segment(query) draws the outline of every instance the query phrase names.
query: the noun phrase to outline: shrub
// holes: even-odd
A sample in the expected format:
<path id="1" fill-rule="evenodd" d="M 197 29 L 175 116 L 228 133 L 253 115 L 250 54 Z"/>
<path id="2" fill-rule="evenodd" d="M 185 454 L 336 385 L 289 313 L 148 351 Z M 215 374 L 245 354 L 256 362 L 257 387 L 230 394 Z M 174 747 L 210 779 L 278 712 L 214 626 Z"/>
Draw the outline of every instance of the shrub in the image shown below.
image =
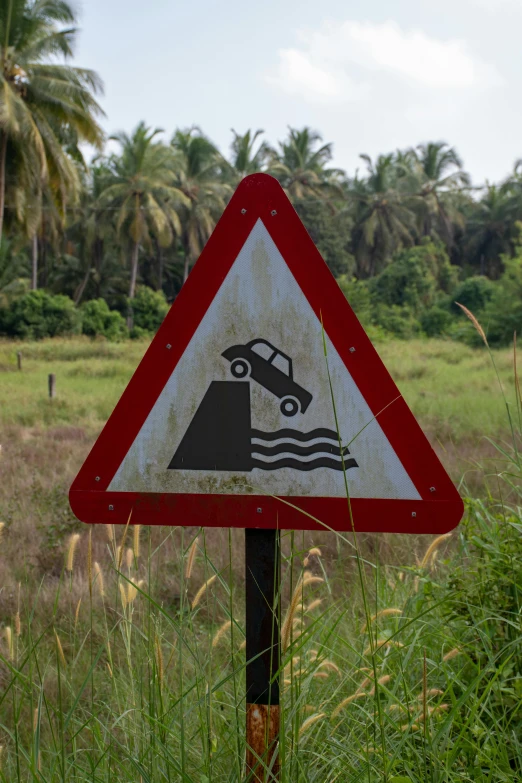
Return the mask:
<path id="1" fill-rule="evenodd" d="M 81 321 L 80 314 L 72 300 L 63 295 L 52 295 L 42 290 L 36 290 L 27 293 L 12 301 L 8 308 L 4 308 L 0 314 L 0 331 L 7 336 L 25 339 L 39 339 L 56 336 L 78 334 L 81 329 Z"/>
<path id="2" fill-rule="evenodd" d="M 161 291 L 154 291 L 150 288 L 146 286 L 138 286 L 134 299 L 128 301 L 129 309 L 131 309 L 133 314 L 133 323 L 134 327 L 147 333 L 155 333 L 163 321 L 169 309 L 165 294 Z M 140 331 L 139 336 L 144 333 Z"/>
<path id="3" fill-rule="evenodd" d="M 390 305 L 379 304 L 374 311 L 374 320 L 375 324 L 381 327 L 386 331 L 400 338 L 407 339 L 415 336 L 420 330 L 419 323 L 411 309 L 406 306 Z"/>
<path id="4" fill-rule="evenodd" d="M 122 339 L 128 335 L 128 332 L 125 321 L 121 314 L 117 311 L 111 311 L 108 306 L 105 300 L 100 298 L 91 300 L 85 303 L 81 307 L 82 323 L 82 333 L 89 336 L 94 337 L 100 335 L 114 341 Z"/>
<path id="5" fill-rule="evenodd" d="M 483 310 L 494 294 L 495 288 L 495 284 L 488 278 L 481 276 L 472 276 L 461 282 L 453 291 L 451 306 L 452 311 L 458 314 L 462 312 L 456 303 L 458 302 L 466 307 L 475 314 Z"/>
<path id="6" fill-rule="evenodd" d="M 450 264 L 447 254 L 443 248 L 431 242 L 425 242 L 424 244 L 402 251 L 396 255 L 392 261 L 379 275 L 368 282 L 373 303 L 390 306 L 407 307 L 414 316 L 419 316 L 422 310 L 433 305 L 442 292 L 447 293 L 454 287 L 458 270 Z"/>
<path id="7" fill-rule="evenodd" d="M 519 248 L 517 256 L 511 259 L 504 257 L 505 270 L 499 281 L 494 284 L 493 293 L 483 311 L 480 319 L 488 337 L 488 341 L 492 344 L 507 344 L 511 342 L 515 331 L 519 336 L 522 332 L 522 248 Z"/>
<path id="8" fill-rule="evenodd" d="M 435 305 L 421 314 L 420 319 L 420 324 L 423 332 L 429 337 L 439 336 L 446 333 L 452 322 L 452 317 L 448 310 L 443 309 L 441 306 Z"/>

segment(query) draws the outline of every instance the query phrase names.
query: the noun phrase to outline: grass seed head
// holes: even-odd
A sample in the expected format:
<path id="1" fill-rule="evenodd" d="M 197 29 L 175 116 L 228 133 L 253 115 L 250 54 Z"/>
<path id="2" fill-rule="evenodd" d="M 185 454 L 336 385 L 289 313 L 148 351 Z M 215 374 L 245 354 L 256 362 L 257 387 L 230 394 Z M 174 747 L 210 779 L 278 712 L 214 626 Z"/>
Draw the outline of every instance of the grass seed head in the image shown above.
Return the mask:
<path id="1" fill-rule="evenodd" d="M 3 531 L 5 527 L 5 523 L 4 522 L 0 522 L 0 541 L 1 541 L 3 533 Z"/>
<path id="2" fill-rule="evenodd" d="M 325 717 L 325 713 L 320 713 L 311 716 L 304 721 L 301 726 L 298 733 L 300 736 L 313 725 L 317 722 Z"/>
<path id="3" fill-rule="evenodd" d="M 137 597 L 138 593 L 137 585 L 132 582 L 127 582 L 127 592 L 126 596 L 127 600 L 127 604 L 131 604 Z"/>
<path id="4" fill-rule="evenodd" d="M 453 534 L 449 533 L 446 533 L 435 538 L 428 547 L 424 556 L 421 561 L 420 566 L 421 569 L 425 569 L 428 565 L 430 563 L 430 559 L 435 552 L 440 546 L 442 542 L 449 538 Z"/>
<path id="5" fill-rule="evenodd" d="M 341 701 L 333 711 L 331 715 L 332 719 L 337 717 L 344 707 L 354 701 L 358 699 L 367 697 L 367 693 L 358 691 Z"/>
<path id="6" fill-rule="evenodd" d="M 487 339 L 484 331 L 480 323 L 474 314 L 466 307 L 458 302 L 455 302 L 462 310 L 472 323 L 475 329 L 478 333 L 486 346 L 489 347 Z"/>
<path id="7" fill-rule="evenodd" d="M 77 603 L 77 605 L 75 613 L 75 628 L 78 622 L 80 608 L 82 599 L 80 598 Z"/>
<path id="8" fill-rule="evenodd" d="M 132 567 L 134 560 L 134 554 L 133 549 L 129 547 L 126 551 L 126 566 L 128 571 L 130 571 Z"/>
<path id="9" fill-rule="evenodd" d="M 127 605 L 127 595 L 124 587 L 123 584 L 119 583 L 119 588 L 121 600 L 122 601 L 123 609 L 125 609 Z"/>
<path id="10" fill-rule="evenodd" d="M 12 630 L 10 626 L 5 626 L 4 632 L 9 660 L 14 661 L 14 647 L 12 634 Z"/>
<path id="11" fill-rule="evenodd" d="M 132 517 L 132 511 L 131 509 L 127 522 L 125 526 L 120 544 L 117 551 L 118 554 L 117 559 L 117 568 L 119 572 L 121 570 L 121 566 L 125 544 L 128 532 L 129 525 Z"/>
<path id="12" fill-rule="evenodd" d="M 62 645 L 56 629 L 54 629 L 54 632 L 58 654 L 61 662 L 64 668 L 68 665 L 67 664 Z"/>
<path id="13" fill-rule="evenodd" d="M 315 599 L 306 607 L 304 611 L 308 613 L 319 607 L 322 603 L 322 599 Z"/>
<path id="14" fill-rule="evenodd" d="M 197 607 L 208 588 L 215 580 L 217 577 L 216 573 L 205 582 L 203 584 L 199 589 L 196 594 L 192 602 L 191 607 L 193 610 Z"/>
<path id="15" fill-rule="evenodd" d="M 105 526 L 106 528 L 108 539 L 110 543 L 113 543 L 115 538 L 114 533 L 114 526 L 111 524 L 106 524 Z"/>
<path id="16" fill-rule="evenodd" d="M 335 672 L 339 677 L 341 674 L 341 672 L 338 666 L 333 662 L 329 660 L 324 660 L 319 664 L 318 669 L 326 669 Z"/>
<path id="17" fill-rule="evenodd" d="M 134 556 L 137 560 L 140 555 L 140 535 L 141 525 L 137 524 L 138 525 L 134 525 L 133 536 L 133 544 Z"/>
<path id="18" fill-rule="evenodd" d="M 398 608 L 388 608 L 381 610 L 369 618 L 372 624 L 376 619 L 383 617 L 390 616 L 402 615 L 402 610 Z M 361 628 L 361 633 L 364 633 L 366 631 L 368 623 L 366 622 Z"/>
<path id="19" fill-rule="evenodd" d="M 15 627 L 15 634 L 18 638 L 21 634 L 21 624 L 20 613 L 21 612 L 17 611 L 15 617 L 15 623 L 14 621 Z"/>
<path id="20" fill-rule="evenodd" d="M 442 695 L 445 693 L 441 690 L 436 688 L 432 688 L 428 690 L 427 691 L 426 696 L 428 697 L 432 697 Z M 418 699 L 422 699 L 423 698 L 423 694 L 422 692 L 418 695 Z"/>
<path id="21" fill-rule="evenodd" d="M 190 579 L 197 550 L 198 542 L 199 538 L 197 535 L 192 542 L 188 551 L 185 574 L 185 579 Z"/>
<path id="22" fill-rule="evenodd" d="M 313 557 L 321 557 L 322 554 L 320 549 L 317 547 L 312 547 L 308 552 L 304 559 L 303 564 L 305 568 L 309 566 Z"/>
<path id="23" fill-rule="evenodd" d="M 223 637 L 232 626 L 232 621 L 227 620 L 220 626 L 213 638 L 212 643 L 212 647 L 215 648 Z"/>
<path id="24" fill-rule="evenodd" d="M 96 561 L 94 564 L 94 573 L 95 575 L 94 580 L 98 588 L 101 599 L 105 597 L 104 583 L 103 574 L 100 564 Z"/>
<path id="25" fill-rule="evenodd" d="M 76 533 L 70 536 L 66 556 L 66 569 L 70 574 L 73 571 L 74 563 L 75 552 L 80 538 L 80 534 Z"/>
<path id="26" fill-rule="evenodd" d="M 309 585 L 323 583 L 324 579 L 322 577 L 314 576 L 310 574 L 309 573 L 302 581 L 302 587 L 307 586 Z"/>
<path id="27" fill-rule="evenodd" d="M 444 655 L 442 659 L 445 663 L 446 662 L 454 658 L 460 654 L 461 654 L 461 650 L 458 648 L 454 648 Z"/>
<path id="28" fill-rule="evenodd" d="M 442 703 L 434 707 L 430 708 L 430 714 L 435 715 L 448 710 L 450 706 L 448 703 Z"/>

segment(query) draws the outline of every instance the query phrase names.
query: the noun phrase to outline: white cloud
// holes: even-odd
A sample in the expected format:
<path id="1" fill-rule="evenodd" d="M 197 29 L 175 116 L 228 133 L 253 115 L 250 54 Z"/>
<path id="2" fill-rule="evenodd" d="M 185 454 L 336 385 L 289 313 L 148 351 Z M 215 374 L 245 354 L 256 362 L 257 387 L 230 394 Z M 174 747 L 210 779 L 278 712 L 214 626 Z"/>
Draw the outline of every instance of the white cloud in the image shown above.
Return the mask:
<path id="1" fill-rule="evenodd" d="M 299 33 L 300 44 L 298 48 L 282 49 L 278 51 L 279 59 L 276 69 L 267 75 L 268 81 L 286 92 L 300 95 L 309 99 L 333 103 L 361 98 L 376 81 L 379 75 L 389 76 L 433 90 L 458 91 L 482 88 L 501 81 L 496 69 L 470 53 L 465 41 L 458 39 L 442 40 L 429 36 L 421 30 L 405 30 L 392 20 L 381 24 L 348 20 L 342 23 L 324 22 L 318 31 Z"/>

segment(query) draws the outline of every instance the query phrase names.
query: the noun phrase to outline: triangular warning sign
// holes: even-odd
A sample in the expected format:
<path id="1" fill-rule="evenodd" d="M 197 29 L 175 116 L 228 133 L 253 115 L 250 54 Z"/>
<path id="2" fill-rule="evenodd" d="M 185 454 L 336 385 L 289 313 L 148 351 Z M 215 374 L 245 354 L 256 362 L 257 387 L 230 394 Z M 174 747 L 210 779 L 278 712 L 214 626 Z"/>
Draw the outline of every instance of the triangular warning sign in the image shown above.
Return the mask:
<path id="1" fill-rule="evenodd" d="M 265 174 L 250 175 L 240 184 L 194 268 L 71 488 L 70 501 L 74 513 L 85 522 L 125 523 L 132 511 L 132 523 L 308 529 L 325 526 L 337 530 L 356 530 L 439 534 L 453 528 L 461 518 L 464 504 L 277 181 Z"/>

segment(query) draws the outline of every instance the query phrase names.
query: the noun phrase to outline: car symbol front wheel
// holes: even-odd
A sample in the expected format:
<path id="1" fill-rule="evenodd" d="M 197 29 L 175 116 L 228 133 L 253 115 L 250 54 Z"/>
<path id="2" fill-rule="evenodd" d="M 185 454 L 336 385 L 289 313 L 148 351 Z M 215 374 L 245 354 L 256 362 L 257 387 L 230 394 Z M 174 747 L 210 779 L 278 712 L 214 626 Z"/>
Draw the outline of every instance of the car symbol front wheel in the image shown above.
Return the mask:
<path id="1" fill-rule="evenodd" d="M 295 398 L 287 397 L 282 400 L 280 407 L 281 412 L 286 416 L 289 417 L 293 416 L 297 414 L 299 410 L 299 406 L 298 402 Z"/>
<path id="2" fill-rule="evenodd" d="M 247 361 L 242 359 L 238 359 L 233 361 L 231 365 L 231 372 L 234 377 L 239 378 L 243 378 L 247 377 L 250 373 L 250 365 Z"/>

